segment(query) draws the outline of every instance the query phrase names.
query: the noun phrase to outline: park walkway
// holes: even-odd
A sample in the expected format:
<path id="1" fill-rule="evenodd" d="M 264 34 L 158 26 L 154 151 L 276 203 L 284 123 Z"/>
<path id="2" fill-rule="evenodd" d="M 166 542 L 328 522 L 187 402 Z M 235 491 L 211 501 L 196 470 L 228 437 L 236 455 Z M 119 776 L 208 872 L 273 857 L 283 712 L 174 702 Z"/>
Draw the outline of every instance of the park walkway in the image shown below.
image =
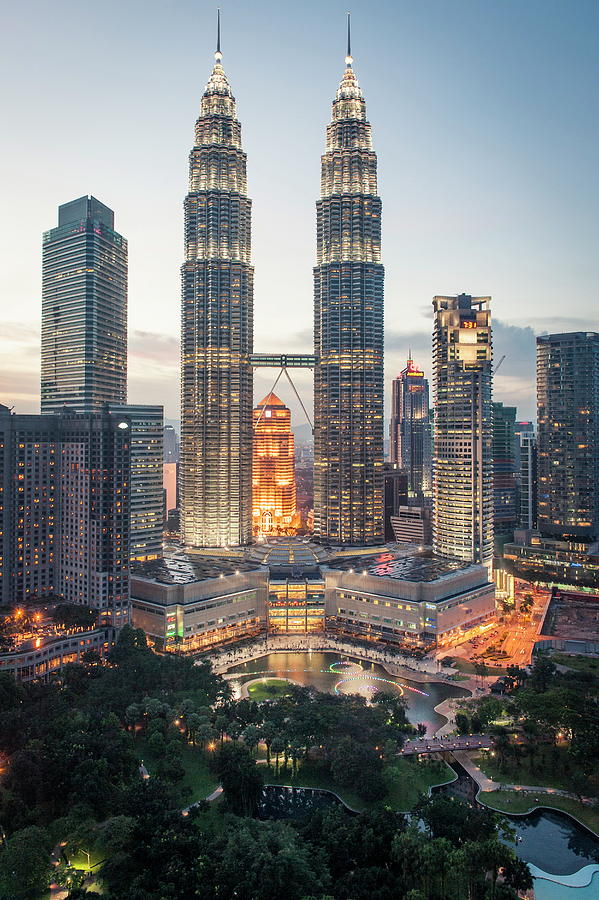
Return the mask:
<path id="1" fill-rule="evenodd" d="M 494 743 L 492 735 L 480 734 L 454 736 L 444 739 L 430 738 L 414 739 L 406 740 L 399 753 L 402 757 L 416 754 L 423 755 L 441 752 L 448 752 L 465 751 L 475 749 L 490 749 Z"/>
<path id="2" fill-rule="evenodd" d="M 479 786 L 482 792 L 486 792 L 506 790 L 530 793 L 537 793 L 548 794 L 565 797 L 570 799 L 579 800 L 576 795 L 567 791 L 546 786 L 526 785 L 502 782 L 498 782 L 485 775 L 472 759 L 467 750 L 454 750 L 453 755 L 457 762 L 459 762 Z"/>

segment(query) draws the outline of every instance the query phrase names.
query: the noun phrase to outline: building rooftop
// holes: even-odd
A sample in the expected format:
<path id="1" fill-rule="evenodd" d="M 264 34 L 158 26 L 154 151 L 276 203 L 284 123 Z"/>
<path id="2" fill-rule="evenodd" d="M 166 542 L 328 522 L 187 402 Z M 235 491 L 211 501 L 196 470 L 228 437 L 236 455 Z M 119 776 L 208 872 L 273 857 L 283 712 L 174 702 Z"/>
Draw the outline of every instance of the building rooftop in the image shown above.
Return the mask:
<path id="1" fill-rule="evenodd" d="M 254 571 L 260 568 L 260 564 L 245 559 L 241 556 L 210 556 L 178 551 L 159 560 L 148 561 L 132 567 L 131 574 L 135 577 L 141 577 L 151 579 L 163 584 L 184 584 L 245 572 Z"/>
<path id="2" fill-rule="evenodd" d="M 331 560 L 328 564 L 329 568 L 337 570 L 364 572 L 370 575 L 418 583 L 431 582 L 461 570 L 465 570 L 471 567 L 474 563 L 448 559 L 426 552 L 405 556 L 391 550 L 387 550 L 371 556 L 363 556 L 345 557 Z"/>
<path id="3" fill-rule="evenodd" d="M 330 554 L 325 548 L 300 538 L 280 538 L 256 544 L 247 552 L 246 559 L 257 564 L 277 568 L 302 569 L 315 567 L 326 562 Z"/>

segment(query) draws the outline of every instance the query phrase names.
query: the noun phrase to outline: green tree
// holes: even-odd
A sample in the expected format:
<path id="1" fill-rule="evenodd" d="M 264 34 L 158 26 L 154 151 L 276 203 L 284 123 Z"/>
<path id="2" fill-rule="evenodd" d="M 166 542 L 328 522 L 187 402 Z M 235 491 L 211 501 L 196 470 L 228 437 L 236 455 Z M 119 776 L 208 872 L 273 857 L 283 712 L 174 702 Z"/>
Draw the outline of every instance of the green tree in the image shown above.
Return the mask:
<path id="1" fill-rule="evenodd" d="M 224 744 L 214 756 L 211 765 L 220 780 L 227 807 L 233 812 L 239 815 L 248 816 L 254 816 L 261 798 L 264 783 L 255 761 L 249 750 L 244 744 L 228 742 Z"/>
<path id="2" fill-rule="evenodd" d="M 46 831 L 36 826 L 31 826 L 15 832 L 0 849 L 0 900 L 19 900 L 33 894 L 39 894 L 48 886 L 51 872 L 50 856 L 51 850 L 51 842 Z"/>

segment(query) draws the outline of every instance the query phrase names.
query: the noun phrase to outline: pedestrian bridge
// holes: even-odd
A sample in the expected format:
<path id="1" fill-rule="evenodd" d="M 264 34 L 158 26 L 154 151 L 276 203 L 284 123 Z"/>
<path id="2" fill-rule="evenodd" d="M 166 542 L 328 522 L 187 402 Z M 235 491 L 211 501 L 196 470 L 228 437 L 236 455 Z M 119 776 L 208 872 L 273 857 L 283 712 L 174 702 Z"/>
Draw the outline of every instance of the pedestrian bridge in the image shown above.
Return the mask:
<path id="1" fill-rule="evenodd" d="M 407 740 L 399 752 L 400 757 L 417 754 L 421 755 L 458 750 L 489 749 L 493 747 L 494 741 L 492 735 L 478 734 L 473 735 L 451 736 L 444 738 L 423 738 Z"/>

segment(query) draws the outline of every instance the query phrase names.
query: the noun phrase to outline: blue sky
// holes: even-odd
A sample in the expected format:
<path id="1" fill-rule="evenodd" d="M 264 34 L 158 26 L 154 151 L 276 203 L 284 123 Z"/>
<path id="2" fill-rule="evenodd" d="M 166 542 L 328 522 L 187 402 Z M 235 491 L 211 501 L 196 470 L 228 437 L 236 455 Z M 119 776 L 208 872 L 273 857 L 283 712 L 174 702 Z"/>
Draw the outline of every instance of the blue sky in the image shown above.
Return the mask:
<path id="1" fill-rule="evenodd" d="M 431 296 L 462 291 L 493 296 L 496 359 L 507 354 L 496 379 L 495 399 L 518 404 L 521 419 L 534 415 L 534 333 L 598 328 L 599 240 L 597 159 L 599 58 L 596 52 L 599 11 L 597 0 L 373 0 L 352 5 L 354 65 L 365 94 L 379 160 L 379 191 L 383 201 L 383 258 L 386 268 L 386 382 L 402 368 L 409 347 L 430 372 Z M 178 410 L 179 267 L 182 259 L 182 208 L 194 122 L 213 58 L 215 6 L 203 2 L 139 0 L 85 4 L 71 0 L 52 5 L 34 1 L 3 10 L 4 51 L 0 63 L 3 157 L 1 170 L 0 259 L 0 400 L 24 412 L 38 409 L 41 233 L 55 224 L 58 204 L 90 192 L 115 210 L 117 229 L 128 238 L 130 253 L 130 401 L 162 402 L 171 418 Z M 329 107 L 343 69 L 346 2 L 224 2 L 222 3 L 224 64 L 238 103 L 253 207 L 256 351 L 310 349 L 312 320 L 312 267 L 315 256 L 315 205 Z M 297 381 L 309 401 L 311 376 L 303 372 Z M 255 395 L 266 394 L 270 384 L 259 372 Z"/>

